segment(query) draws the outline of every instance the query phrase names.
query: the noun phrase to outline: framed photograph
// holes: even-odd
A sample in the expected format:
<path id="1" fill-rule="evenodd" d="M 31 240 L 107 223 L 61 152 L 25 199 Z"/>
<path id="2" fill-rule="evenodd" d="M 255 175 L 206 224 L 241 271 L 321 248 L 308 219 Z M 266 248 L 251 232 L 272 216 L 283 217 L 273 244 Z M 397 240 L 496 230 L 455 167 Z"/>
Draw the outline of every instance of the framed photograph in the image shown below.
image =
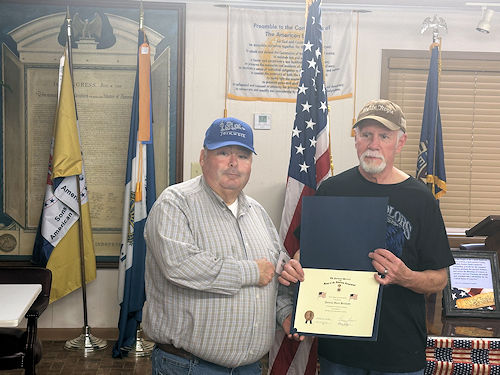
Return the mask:
<path id="1" fill-rule="evenodd" d="M 500 317 L 500 303 L 498 269 L 498 260 L 497 253 L 493 251 L 470 251 L 456 250 L 452 252 L 456 263 L 448 269 L 448 284 L 443 292 L 444 311 L 446 316 L 469 317 L 496 318 Z"/>

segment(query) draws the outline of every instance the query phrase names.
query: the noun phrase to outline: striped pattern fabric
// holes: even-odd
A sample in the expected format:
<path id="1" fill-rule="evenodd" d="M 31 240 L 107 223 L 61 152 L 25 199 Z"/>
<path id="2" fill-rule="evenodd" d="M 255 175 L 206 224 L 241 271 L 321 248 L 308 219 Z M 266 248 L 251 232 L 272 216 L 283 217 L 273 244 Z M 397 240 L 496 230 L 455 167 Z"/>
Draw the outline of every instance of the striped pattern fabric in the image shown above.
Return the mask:
<path id="1" fill-rule="evenodd" d="M 500 374 L 500 340 L 496 339 L 465 339 L 438 337 L 429 337 L 427 341 L 426 355 L 427 363 L 424 375 L 487 375 Z"/>
<path id="2" fill-rule="evenodd" d="M 279 233 L 285 247 L 290 256 L 294 255 L 299 248 L 299 241 L 294 233 L 301 221 L 302 197 L 314 195 L 319 184 L 331 175 L 328 111 L 328 99 L 325 85 L 322 58 L 323 53 L 320 0 L 307 0 L 308 8 L 303 50 L 301 75 L 297 93 L 296 112 L 292 133 L 290 158 L 284 205 Z M 287 339 L 279 328 L 276 333 L 275 343 L 272 347 L 269 354 L 269 375 L 313 375 L 317 373 L 317 338 L 308 337 L 300 343 Z"/>
<path id="3" fill-rule="evenodd" d="M 155 342 L 172 344 L 208 361 L 226 367 L 236 367 L 255 362 L 264 356 L 272 345 L 276 321 L 282 321 L 291 310 L 287 294 L 279 294 L 277 303 L 278 283 L 276 278 L 264 287 L 258 287 L 259 271 L 255 259 L 266 258 L 275 265 L 282 247 L 274 225 L 262 206 L 242 192 L 238 198 L 239 216 L 235 217 L 223 200 L 212 191 L 201 175 L 188 181 L 171 186 L 164 190 L 150 211 L 145 229 L 147 247 L 145 275 L 147 300 L 144 309 L 143 328 L 146 335 Z"/>

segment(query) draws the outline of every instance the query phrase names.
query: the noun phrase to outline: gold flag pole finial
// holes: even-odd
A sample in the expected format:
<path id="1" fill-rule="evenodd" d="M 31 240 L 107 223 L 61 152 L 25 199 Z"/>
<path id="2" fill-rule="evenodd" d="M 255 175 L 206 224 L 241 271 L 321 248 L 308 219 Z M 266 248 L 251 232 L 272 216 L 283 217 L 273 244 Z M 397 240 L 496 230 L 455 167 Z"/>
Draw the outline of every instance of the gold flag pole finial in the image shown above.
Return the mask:
<path id="1" fill-rule="evenodd" d="M 140 12 L 139 25 L 139 29 L 142 30 L 143 30 L 144 22 L 144 16 L 143 1 L 141 0 L 140 5 Z"/>

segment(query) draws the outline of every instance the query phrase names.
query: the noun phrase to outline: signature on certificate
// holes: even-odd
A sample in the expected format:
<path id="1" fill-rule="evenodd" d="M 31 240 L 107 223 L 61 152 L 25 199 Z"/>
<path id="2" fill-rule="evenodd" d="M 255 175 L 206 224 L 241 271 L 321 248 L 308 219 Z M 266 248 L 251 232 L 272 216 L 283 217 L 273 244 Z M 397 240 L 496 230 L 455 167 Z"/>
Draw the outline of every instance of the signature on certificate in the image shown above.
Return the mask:
<path id="1" fill-rule="evenodd" d="M 347 327 L 345 326 L 350 326 L 356 321 L 350 317 L 346 318 L 339 318 L 337 321 L 337 325 Z"/>

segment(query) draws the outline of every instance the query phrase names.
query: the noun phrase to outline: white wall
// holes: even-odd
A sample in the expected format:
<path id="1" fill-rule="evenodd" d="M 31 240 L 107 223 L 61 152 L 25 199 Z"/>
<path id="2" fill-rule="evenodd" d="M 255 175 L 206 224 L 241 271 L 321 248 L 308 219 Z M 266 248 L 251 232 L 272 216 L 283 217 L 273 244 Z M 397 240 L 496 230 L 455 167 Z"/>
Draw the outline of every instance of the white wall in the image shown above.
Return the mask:
<path id="1" fill-rule="evenodd" d="M 205 130 L 215 118 L 223 117 L 225 89 L 226 21 L 226 10 L 212 5 L 187 4 L 186 36 L 184 154 L 184 179 L 190 178 L 191 162 L 198 161 Z M 272 117 L 272 129 L 255 131 L 255 145 L 258 155 L 254 157 L 252 177 L 245 191 L 264 205 L 276 225 L 279 226 L 290 150 L 290 137 L 296 105 L 287 103 L 251 102 L 229 100 L 228 105 L 228 114 L 253 124 L 253 113 L 270 113 Z M 366 101 L 379 97 L 381 49 L 404 49 L 427 50 L 432 41 L 431 31 L 420 35 L 420 27 L 424 18 L 435 15 L 431 8 L 428 12 L 378 11 L 360 14 L 356 114 Z M 479 9 L 476 16 L 458 13 L 437 14 L 447 20 L 448 34 L 443 37 L 443 51 L 463 51 L 498 52 L 500 48 L 500 21 L 493 25 L 491 33 L 485 35 L 474 30 L 480 15 Z M 97 280 L 90 284 L 87 291 L 90 327 L 117 327 L 119 309 L 116 296 L 117 270 L 97 270 Z M 335 169 L 333 173 L 338 173 L 357 164 L 350 131 L 353 115 L 353 98 L 330 102 L 332 108 L 331 121 L 331 142 Z M 83 323 L 81 291 L 77 291 L 50 306 L 40 321 L 40 327 L 47 328 L 81 327 Z"/>
<path id="2" fill-rule="evenodd" d="M 114 269 L 97 269 L 97 279 L 88 284 L 86 289 L 87 303 L 87 311 L 88 323 L 91 328 L 106 328 L 117 327 L 118 323 L 119 310 L 117 290 L 118 276 L 118 271 Z M 38 327 L 43 328 L 79 328 L 84 326 L 84 320 L 82 296 L 81 288 L 60 299 L 50 305 L 39 319 Z"/>
<path id="3" fill-rule="evenodd" d="M 198 160 L 205 130 L 215 118 L 223 117 L 225 84 L 226 26 L 226 9 L 207 5 L 194 4 L 187 6 L 185 112 L 184 175 L 186 179 L 190 177 L 190 163 Z M 287 103 L 251 102 L 228 100 L 228 114 L 253 124 L 253 114 L 257 112 L 272 114 L 272 130 L 254 130 L 256 152 L 250 181 L 245 191 L 263 204 L 278 227 L 280 222 L 290 150 L 290 137 L 296 105 Z M 433 11 L 426 12 L 378 11 L 360 14 L 359 33 L 356 114 L 366 101 L 380 96 L 381 49 L 404 49 L 427 50 L 432 42 L 432 31 L 420 34 L 421 24 L 426 17 L 435 15 Z M 500 51 L 500 20 L 490 34 L 482 34 L 474 30 L 481 14 L 478 8 L 476 17 L 461 13 L 438 14 L 447 21 L 449 33 L 443 36 L 443 51 Z M 335 174 L 355 165 L 357 161 L 350 132 L 353 115 L 353 98 L 330 102 L 331 110 L 331 141 Z"/>

